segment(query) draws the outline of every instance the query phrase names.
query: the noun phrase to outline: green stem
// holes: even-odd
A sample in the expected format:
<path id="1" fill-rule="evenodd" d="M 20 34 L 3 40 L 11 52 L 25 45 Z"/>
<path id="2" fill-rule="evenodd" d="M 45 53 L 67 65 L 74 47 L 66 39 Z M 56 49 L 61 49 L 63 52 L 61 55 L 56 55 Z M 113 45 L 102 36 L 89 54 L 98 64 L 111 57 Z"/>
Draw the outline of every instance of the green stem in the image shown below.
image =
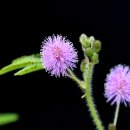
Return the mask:
<path id="1" fill-rule="evenodd" d="M 83 81 L 82 81 L 76 77 L 74 73 L 69 69 L 67 69 L 68 73 L 69 73 L 68 77 L 75 81 L 76 82 L 77 82 L 80 88 L 80 89 L 84 91 L 85 89 L 85 87 Z"/>
<path id="2" fill-rule="evenodd" d="M 85 88 L 86 86 L 85 91 L 85 93 L 87 104 L 89 108 L 91 115 L 93 119 L 93 121 L 96 126 L 98 130 L 104 130 L 104 128 L 100 119 L 94 103 L 94 102 L 91 90 L 91 81 L 92 75 L 93 71 L 92 73 L 94 65 L 93 63 L 89 63 L 88 66 L 88 70 L 87 68 L 85 73 L 87 74 L 84 74 Z"/>
<path id="3" fill-rule="evenodd" d="M 116 126 L 119 113 L 120 103 L 118 103 L 116 107 L 116 108 L 114 119 L 114 123 L 113 121 L 114 126 Z"/>

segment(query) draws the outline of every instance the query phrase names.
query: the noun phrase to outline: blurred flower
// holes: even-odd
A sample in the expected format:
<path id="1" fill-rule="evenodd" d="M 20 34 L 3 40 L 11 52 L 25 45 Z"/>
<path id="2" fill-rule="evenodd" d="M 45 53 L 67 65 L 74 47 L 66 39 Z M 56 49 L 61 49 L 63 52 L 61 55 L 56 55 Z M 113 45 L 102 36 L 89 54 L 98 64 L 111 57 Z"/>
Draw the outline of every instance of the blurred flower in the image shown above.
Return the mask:
<path id="1" fill-rule="evenodd" d="M 105 86 L 105 96 L 107 99 L 107 103 L 108 101 L 112 101 L 111 105 L 112 103 L 112 106 L 115 102 L 116 103 L 118 104 L 122 102 L 126 105 L 127 105 L 126 102 L 128 102 L 129 104 L 130 100 L 130 73 L 129 68 L 128 66 L 118 65 L 116 66 L 110 70 L 110 72 L 107 76 Z"/>
<path id="2" fill-rule="evenodd" d="M 57 78 L 57 76 L 60 77 L 60 75 L 65 76 L 67 75 L 67 68 L 72 69 L 75 67 L 76 67 L 76 62 L 78 62 L 77 53 L 74 48 L 72 43 L 64 37 L 60 35 L 55 36 L 54 34 L 52 37 L 50 36 L 42 42 L 42 44 L 43 42 L 41 51 L 42 61 L 44 65 L 45 69 L 45 70 L 51 73 L 51 75 L 55 75 Z"/>

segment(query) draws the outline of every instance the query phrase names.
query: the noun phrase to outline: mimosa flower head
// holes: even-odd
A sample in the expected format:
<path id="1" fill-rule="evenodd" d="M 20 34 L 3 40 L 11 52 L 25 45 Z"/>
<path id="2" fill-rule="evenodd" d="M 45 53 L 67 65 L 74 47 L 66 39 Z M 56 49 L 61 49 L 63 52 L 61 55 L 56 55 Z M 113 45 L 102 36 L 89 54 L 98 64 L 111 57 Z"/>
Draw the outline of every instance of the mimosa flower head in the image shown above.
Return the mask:
<path id="1" fill-rule="evenodd" d="M 121 65 L 118 65 L 116 66 L 110 70 L 110 72 L 107 76 L 105 86 L 105 96 L 107 99 L 107 101 L 112 101 L 111 105 L 112 104 L 116 103 L 118 104 L 122 102 L 123 103 L 126 105 L 127 105 L 127 102 L 130 103 L 130 69 L 129 67 L 124 65 L 125 66 Z"/>
<path id="2" fill-rule="evenodd" d="M 47 71 L 53 75 L 60 77 L 60 75 L 65 76 L 67 75 L 67 69 L 72 69 L 77 66 L 76 65 L 76 64 L 78 61 L 77 53 L 73 46 L 73 44 L 68 40 L 64 37 L 60 35 L 55 36 L 54 34 L 52 37 L 50 36 L 46 39 L 43 41 L 42 46 L 41 52 L 42 60 L 44 66 L 46 71 Z"/>

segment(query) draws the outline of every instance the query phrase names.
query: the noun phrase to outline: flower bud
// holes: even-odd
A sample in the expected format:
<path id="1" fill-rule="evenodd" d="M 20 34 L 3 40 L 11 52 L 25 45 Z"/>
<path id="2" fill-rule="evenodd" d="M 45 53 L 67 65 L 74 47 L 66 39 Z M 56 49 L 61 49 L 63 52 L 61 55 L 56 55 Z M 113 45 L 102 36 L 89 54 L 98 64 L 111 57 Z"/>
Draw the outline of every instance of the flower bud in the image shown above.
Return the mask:
<path id="1" fill-rule="evenodd" d="M 116 126 L 112 123 L 110 125 L 109 123 L 108 130 L 116 130 Z"/>
<path id="2" fill-rule="evenodd" d="M 87 56 L 91 59 L 93 55 L 93 51 L 92 48 L 89 48 L 85 49 L 86 56 Z"/>
<path id="3" fill-rule="evenodd" d="M 89 42 L 88 38 L 85 34 L 81 34 L 80 38 L 79 39 L 80 42 L 84 48 L 86 48 L 90 47 L 91 43 Z"/>
<path id="4" fill-rule="evenodd" d="M 91 45 L 92 46 L 95 40 L 96 39 L 92 36 L 90 36 L 89 39 L 89 41 Z"/>
<path id="5" fill-rule="evenodd" d="M 84 72 L 86 67 L 86 60 L 84 58 L 81 62 L 80 67 L 81 72 Z"/>
<path id="6" fill-rule="evenodd" d="M 99 62 L 99 58 L 97 53 L 94 52 L 92 58 L 91 59 L 93 63 L 97 64 Z"/>
<path id="7" fill-rule="evenodd" d="M 93 44 L 92 49 L 93 47 L 94 52 L 98 53 L 101 49 L 101 42 L 98 40 L 96 40 Z"/>

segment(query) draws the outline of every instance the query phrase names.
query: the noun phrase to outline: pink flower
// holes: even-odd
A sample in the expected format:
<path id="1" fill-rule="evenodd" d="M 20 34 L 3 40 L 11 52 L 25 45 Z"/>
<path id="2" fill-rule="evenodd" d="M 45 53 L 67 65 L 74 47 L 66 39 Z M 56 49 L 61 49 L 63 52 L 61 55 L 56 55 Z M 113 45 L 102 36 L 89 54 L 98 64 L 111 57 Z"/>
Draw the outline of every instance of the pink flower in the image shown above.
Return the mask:
<path id="1" fill-rule="evenodd" d="M 116 103 L 118 104 L 122 102 L 126 105 L 127 105 L 126 102 L 130 103 L 130 70 L 129 70 L 130 68 L 128 66 L 118 65 L 116 66 L 110 70 L 110 74 L 107 75 L 105 86 L 105 96 L 107 99 L 107 103 L 108 101 L 112 101 L 111 105 L 112 103 L 112 106 L 115 102 Z"/>
<path id="2" fill-rule="evenodd" d="M 76 62 L 78 62 L 77 53 L 74 48 L 72 43 L 68 40 L 64 39 L 66 38 L 60 35 L 56 35 L 58 36 L 53 35 L 52 38 L 50 35 L 47 39 L 46 38 L 43 42 L 41 51 L 42 61 L 46 71 L 50 72 L 52 74 L 50 75 L 55 75 L 57 78 L 57 76 L 60 77 L 60 75 L 65 76 L 67 75 L 67 68 L 72 69 L 75 67 L 76 67 Z"/>

